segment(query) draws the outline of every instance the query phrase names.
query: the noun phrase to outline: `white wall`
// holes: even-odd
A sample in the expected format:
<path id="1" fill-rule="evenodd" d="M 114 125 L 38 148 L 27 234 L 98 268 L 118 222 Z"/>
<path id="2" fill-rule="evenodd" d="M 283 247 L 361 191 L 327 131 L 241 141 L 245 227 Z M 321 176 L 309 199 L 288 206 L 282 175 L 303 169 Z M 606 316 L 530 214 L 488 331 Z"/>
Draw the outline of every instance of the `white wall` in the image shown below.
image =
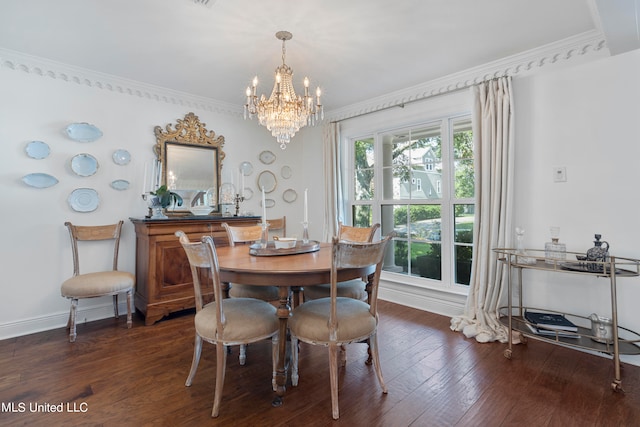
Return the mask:
<path id="1" fill-rule="evenodd" d="M 282 151 L 271 134 L 254 120 L 245 122 L 239 114 L 219 113 L 174 103 L 96 87 L 8 67 L 0 67 L 0 141 L 3 151 L 0 161 L 3 233 L 0 242 L 0 257 L 2 264 L 3 297 L 0 301 L 0 339 L 65 326 L 70 303 L 60 296 L 60 284 L 73 273 L 68 233 L 63 224 L 66 220 L 80 225 L 103 224 L 125 220 L 120 252 L 120 269 L 135 273 L 135 237 L 133 227 L 128 218 L 145 216 L 146 206 L 141 198 L 144 163 L 154 160 L 152 148 L 155 143 L 153 127 L 174 123 L 192 111 L 212 130 L 226 138 L 223 180 L 235 179 L 238 165 L 244 160 L 252 162 L 255 172 L 245 181 L 254 191 L 253 199 L 244 203 L 241 210 L 261 214 L 260 196 L 255 179 L 262 170 L 272 170 L 278 179 L 277 189 L 267 196 L 276 200 L 276 206 L 267 211 L 267 217 L 287 216 L 289 234 L 296 234 L 302 219 L 303 190 L 312 184 L 313 166 L 321 170 L 321 163 L 305 160 L 306 146 L 320 145 L 321 133 L 310 132 L 306 137 L 295 137 L 288 148 Z M 100 204 L 96 212 L 77 213 L 68 206 L 67 198 L 73 190 L 81 187 L 95 188 L 100 196 Z M 70 140 L 63 131 L 67 125 L 76 122 L 91 122 L 104 132 L 104 136 L 95 142 L 83 143 Z M 91 320 L 112 315 L 110 298 L 80 301 L 78 318 Z M 70 170 L 70 160 L 75 154 L 87 152 L 97 158 L 100 168 L 93 177 L 78 177 Z M 31 188 L 21 181 L 22 176 L 34 172 L 45 172 L 58 178 L 59 184 L 45 189 Z M 41 160 L 30 159 L 25 152 L 25 145 L 32 140 L 44 140 L 51 148 L 51 156 Z M 121 148 L 129 150 L 132 162 L 125 166 L 116 165 L 112 159 L 113 151 Z M 268 148 L 278 157 L 272 165 L 261 164 L 257 155 Z M 108 185 L 115 179 L 126 179 L 132 184 L 128 191 L 116 191 Z M 300 195 L 296 202 L 290 204 L 282 201 L 282 192 L 291 187 Z M 94 259 L 81 257 L 81 269 L 108 266 Z M 293 177 L 285 180 L 280 175 L 280 168 L 288 164 L 293 170 Z M 314 216 L 319 210 L 311 199 L 312 225 L 323 223 Z M 321 234 L 311 229 L 312 238 Z M 239 89 L 239 103 L 243 93 Z"/>
<path id="2" fill-rule="evenodd" d="M 514 80 L 516 127 L 516 224 L 526 229 L 525 242 L 527 247 L 544 249 L 544 243 L 550 241 L 549 226 L 560 226 L 560 240 L 566 244 L 568 251 L 584 252 L 593 246 L 593 234 L 598 233 L 611 244 L 611 255 L 640 258 L 640 231 L 637 226 L 640 204 L 638 194 L 640 146 L 637 127 L 640 116 L 640 51 L 636 51 L 584 64 L 577 67 L 551 71 Z M 586 316 L 593 312 L 606 316 L 611 316 L 609 281 L 565 274 L 544 274 L 537 272 L 526 272 L 523 281 L 528 284 L 524 291 L 526 300 L 535 306 L 552 308 Z M 618 279 L 618 324 L 640 332 L 640 318 L 636 312 L 640 298 L 640 278 L 622 279 Z M 567 182 L 553 183 L 553 171 L 554 166 L 566 166 Z M 638 364 L 637 356 L 628 360 Z"/>

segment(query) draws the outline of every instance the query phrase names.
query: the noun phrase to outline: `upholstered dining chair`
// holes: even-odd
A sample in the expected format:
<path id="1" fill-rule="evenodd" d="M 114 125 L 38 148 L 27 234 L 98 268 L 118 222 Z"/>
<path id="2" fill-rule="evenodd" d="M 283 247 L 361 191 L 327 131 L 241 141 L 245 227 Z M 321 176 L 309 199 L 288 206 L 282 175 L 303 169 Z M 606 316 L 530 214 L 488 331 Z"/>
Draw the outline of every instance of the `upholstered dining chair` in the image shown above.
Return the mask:
<path id="1" fill-rule="evenodd" d="M 114 315 L 118 319 L 118 293 L 126 293 L 127 299 L 127 327 L 132 328 L 132 301 L 135 284 L 135 277 L 133 273 L 117 270 L 120 238 L 123 221 L 121 220 L 116 224 L 93 226 L 79 226 L 65 221 L 65 225 L 68 229 L 71 241 L 71 246 L 73 258 L 73 276 L 62 283 L 61 288 L 61 295 L 71 300 L 71 305 L 68 323 L 70 342 L 74 342 L 76 338 L 76 315 L 78 303 L 80 299 L 108 296 L 113 296 Z M 113 245 L 112 270 L 80 273 L 79 256 L 79 241 L 110 241 Z M 88 252 L 89 245 L 82 244 L 84 253 Z"/>
<path id="2" fill-rule="evenodd" d="M 381 389 L 386 394 L 387 388 L 384 382 L 379 359 L 377 337 L 378 316 L 377 307 L 378 286 L 386 247 L 394 233 L 375 243 L 355 243 L 342 241 L 334 237 L 332 243 L 332 260 L 330 290 L 330 297 L 306 302 L 294 309 L 288 321 L 291 338 L 292 360 L 292 385 L 297 386 L 299 379 L 298 369 L 299 355 L 298 340 L 314 345 L 328 346 L 329 356 L 332 414 L 334 419 L 339 419 L 338 392 L 338 352 L 342 345 L 357 342 L 361 342 L 368 339 L 374 367 Z M 338 296 L 337 287 L 337 271 L 342 268 L 357 268 L 376 265 L 372 280 L 371 295 L 369 304 L 360 300 Z"/>
<path id="3" fill-rule="evenodd" d="M 274 302 L 279 300 L 279 291 L 277 286 L 256 286 L 237 283 L 230 283 L 229 294 L 230 298 L 254 298 L 269 302 Z M 260 239 L 262 231 L 261 225 L 251 226 L 231 226 L 227 222 L 221 223 L 227 234 L 228 242 L 230 246 L 235 246 L 239 244 L 251 244 Z M 246 345 L 240 345 L 239 363 L 243 366 L 246 361 Z"/>
<path id="4" fill-rule="evenodd" d="M 244 345 L 269 338 L 272 338 L 272 386 L 275 390 L 275 380 L 277 357 L 279 322 L 274 306 L 264 301 L 252 298 L 223 298 L 223 294 L 219 274 L 218 260 L 212 236 L 203 236 L 201 242 L 191 242 L 183 231 L 175 231 L 187 255 L 193 279 L 196 309 L 196 314 L 194 319 L 196 332 L 194 350 L 191 368 L 185 386 L 191 386 L 197 370 L 201 353 L 203 340 L 216 345 L 216 379 L 212 412 L 212 417 L 217 417 L 219 412 L 226 368 L 227 347 L 233 345 Z M 204 306 L 201 290 L 199 269 L 207 269 L 212 279 L 214 301 Z"/>
<path id="5" fill-rule="evenodd" d="M 267 219 L 267 223 L 269 224 L 269 233 L 275 232 L 279 232 L 277 234 L 281 237 L 286 237 L 286 216 L 281 216 L 283 217 L 277 218 Z"/>
<path id="6" fill-rule="evenodd" d="M 342 241 L 356 242 L 361 243 L 372 242 L 376 232 L 381 225 L 377 223 L 370 227 L 356 227 L 343 225 L 340 221 L 339 228 L 338 239 Z M 366 281 L 362 279 L 354 279 L 347 281 L 338 283 L 337 290 L 339 297 L 347 297 L 367 301 L 368 295 L 366 289 Z M 330 284 L 323 284 L 314 286 L 306 287 L 303 292 L 305 301 L 328 297 L 330 293 Z"/>

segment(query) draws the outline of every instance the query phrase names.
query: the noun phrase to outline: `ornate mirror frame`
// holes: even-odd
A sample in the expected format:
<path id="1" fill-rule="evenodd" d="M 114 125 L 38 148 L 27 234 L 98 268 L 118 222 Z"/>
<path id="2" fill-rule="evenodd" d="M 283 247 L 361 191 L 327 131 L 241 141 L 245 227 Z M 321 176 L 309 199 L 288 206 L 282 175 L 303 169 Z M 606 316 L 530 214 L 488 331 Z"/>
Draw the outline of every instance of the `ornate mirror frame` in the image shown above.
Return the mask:
<path id="1" fill-rule="evenodd" d="M 212 204 L 215 212 L 220 212 L 220 206 L 217 202 L 220 184 L 222 165 L 225 154 L 222 150 L 225 140 L 224 136 L 216 135 L 214 131 L 206 130 L 206 123 L 201 123 L 199 119 L 193 112 L 189 112 L 183 119 L 177 119 L 175 126 L 170 123 L 166 125 L 164 130 L 159 126 L 153 127 L 157 142 L 153 148 L 157 158 L 162 165 L 161 184 L 168 186 L 170 190 L 179 194 L 184 200 L 182 207 L 176 208 L 173 212 L 180 213 L 188 213 L 191 206 L 204 202 L 207 190 L 212 189 L 211 194 L 215 200 Z M 186 181 L 181 185 L 180 177 L 172 171 L 175 166 L 191 175 L 191 180 L 196 176 L 197 178 L 204 177 L 206 183 L 194 184 L 190 181 Z M 194 174 L 194 169 L 198 163 L 203 167 Z M 183 164 L 177 162 L 185 157 L 189 157 Z M 210 164 L 211 170 L 207 170 Z M 209 184 L 209 178 L 213 181 Z M 183 165 L 187 169 L 182 169 Z"/>

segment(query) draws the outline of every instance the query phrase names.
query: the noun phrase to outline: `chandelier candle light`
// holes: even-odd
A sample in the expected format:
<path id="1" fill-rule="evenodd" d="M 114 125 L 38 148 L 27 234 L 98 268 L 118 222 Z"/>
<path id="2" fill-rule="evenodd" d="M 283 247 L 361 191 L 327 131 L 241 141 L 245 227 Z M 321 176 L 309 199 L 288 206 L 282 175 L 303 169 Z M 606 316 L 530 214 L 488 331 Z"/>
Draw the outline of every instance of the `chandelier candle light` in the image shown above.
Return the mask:
<path id="1" fill-rule="evenodd" d="M 257 75 L 253 80 L 252 86 L 246 88 L 246 103 L 244 107 L 244 116 L 251 118 L 257 114 L 260 124 L 266 127 L 276 139 L 281 149 L 285 149 L 292 138 L 299 129 L 307 124 L 313 126 L 318 119 L 323 120 L 324 116 L 322 103 L 320 99 L 321 91 L 319 86 L 316 90 L 316 100 L 314 105 L 313 95 L 309 95 L 309 86 L 310 82 L 308 77 L 304 78 L 304 96 L 296 95 L 292 80 L 293 72 L 292 68 L 285 64 L 285 41 L 292 39 L 292 34 L 287 31 L 280 31 L 275 34 L 277 39 L 282 40 L 282 65 L 276 68 L 275 81 L 271 96 L 267 99 L 263 93 L 259 99 L 256 92 L 258 83 Z"/>

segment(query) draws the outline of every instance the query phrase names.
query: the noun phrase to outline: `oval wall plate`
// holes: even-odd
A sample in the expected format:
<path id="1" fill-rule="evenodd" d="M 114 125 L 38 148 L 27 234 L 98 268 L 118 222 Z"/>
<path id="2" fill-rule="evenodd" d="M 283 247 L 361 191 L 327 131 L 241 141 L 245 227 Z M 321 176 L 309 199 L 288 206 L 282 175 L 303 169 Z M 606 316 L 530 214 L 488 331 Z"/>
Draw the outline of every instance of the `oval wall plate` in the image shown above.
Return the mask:
<path id="1" fill-rule="evenodd" d="M 94 175 L 97 171 L 99 166 L 97 159 L 91 155 L 86 153 L 82 153 L 73 157 L 71 161 L 71 168 L 74 173 L 79 176 L 86 177 Z"/>
<path id="2" fill-rule="evenodd" d="M 130 162 L 131 158 L 130 154 L 127 150 L 123 149 L 119 149 L 114 152 L 112 157 L 114 162 L 115 163 L 119 165 L 126 165 Z"/>
<path id="3" fill-rule="evenodd" d="M 81 212 L 89 212 L 93 211 L 98 207 L 99 203 L 99 197 L 97 191 L 93 189 L 89 188 L 78 188 L 71 193 L 68 198 L 68 202 L 70 206 L 74 211 Z"/>
<path id="4" fill-rule="evenodd" d="M 37 188 L 47 188 L 52 186 L 58 183 L 58 179 L 51 175 L 44 173 L 30 173 L 32 174 L 25 175 L 22 179 L 23 182 L 28 185 Z"/>
<path id="5" fill-rule="evenodd" d="M 25 148 L 26 153 L 30 158 L 37 159 L 43 159 L 49 156 L 50 152 L 50 148 L 45 142 L 41 141 L 30 141 Z"/>
<path id="6" fill-rule="evenodd" d="M 111 187 L 115 189 L 120 191 L 128 189 L 130 184 L 128 180 L 118 179 L 120 180 L 115 180 L 111 182 Z"/>
<path id="7" fill-rule="evenodd" d="M 66 131 L 67 135 L 73 140 L 81 142 L 92 142 L 98 139 L 103 136 L 102 131 L 95 126 L 88 123 L 83 122 L 81 123 L 73 123 L 67 126 Z"/>

